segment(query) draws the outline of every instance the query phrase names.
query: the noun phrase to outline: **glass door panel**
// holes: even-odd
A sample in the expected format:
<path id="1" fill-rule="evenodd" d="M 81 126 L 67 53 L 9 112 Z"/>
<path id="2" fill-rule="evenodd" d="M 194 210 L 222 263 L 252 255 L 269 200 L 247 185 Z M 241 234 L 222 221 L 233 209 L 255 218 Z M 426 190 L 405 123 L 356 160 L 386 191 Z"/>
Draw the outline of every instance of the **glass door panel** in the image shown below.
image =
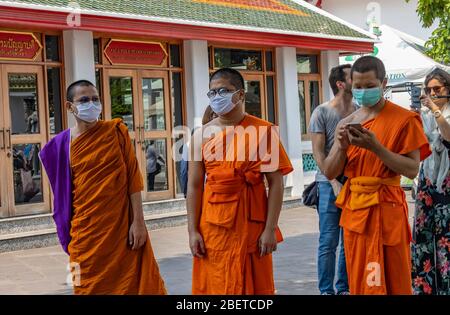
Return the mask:
<path id="1" fill-rule="evenodd" d="M 143 147 L 145 147 L 146 170 L 146 174 L 147 192 L 163 191 L 167 191 L 169 186 L 168 181 L 167 153 L 166 139 L 155 139 L 153 140 L 144 140 Z"/>
<path id="2" fill-rule="evenodd" d="M 164 131 L 166 130 L 165 99 L 164 96 L 165 93 L 164 88 L 164 78 L 143 78 L 142 81 L 143 107 L 144 125 L 144 129 L 146 132 L 149 131 L 159 130 Z"/>
<path id="3" fill-rule="evenodd" d="M 111 119 L 121 118 L 127 126 L 130 131 L 134 131 L 134 116 L 133 99 L 133 95 L 132 91 L 133 81 L 131 77 L 109 77 L 109 83 L 111 95 Z"/>
<path id="4" fill-rule="evenodd" d="M 301 131 L 302 135 L 306 135 L 307 133 L 306 119 L 306 115 L 305 88 L 305 82 L 300 80 L 298 82 L 299 106 L 300 114 Z"/>
<path id="5" fill-rule="evenodd" d="M 0 192 L 0 218 L 4 218 L 9 216 L 9 200 L 7 190 L 6 172 L 7 150 L 7 146 L 9 138 L 6 128 L 5 118 L 8 112 L 8 107 L 4 106 L 3 97 L 3 77 L 2 68 L 0 65 L 0 130 Z"/>
<path id="6" fill-rule="evenodd" d="M 311 111 L 311 115 L 317 106 L 318 107 L 320 104 L 320 92 L 319 81 L 309 81 L 309 91 L 310 97 Z"/>
<path id="7" fill-rule="evenodd" d="M 307 133 L 307 130 L 312 112 L 321 104 L 322 100 L 321 93 L 322 93 L 320 80 L 317 77 L 317 75 L 303 75 L 298 78 L 298 83 L 300 106 L 300 114 L 301 124 L 302 140 L 309 141 L 311 136 Z"/>
<path id="8" fill-rule="evenodd" d="M 105 82 L 104 113 L 101 114 L 107 120 L 118 118 L 122 119 L 124 123 L 128 128 L 130 136 L 133 142 L 135 140 L 138 122 L 136 115 L 138 111 L 138 105 L 137 80 L 136 71 L 131 70 L 113 69 L 104 69 Z"/>
<path id="9" fill-rule="evenodd" d="M 48 138 L 45 117 L 45 105 L 42 67 L 34 66 L 2 65 L 2 72 L 3 110 L 5 114 L 3 123 L 5 127 L 4 138 L 5 146 L 3 162 L 7 187 L 9 216 L 15 216 L 47 212 L 49 208 L 50 193 L 46 177 L 42 175 L 42 169 L 38 154 Z"/>
<path id="10" fill-rule="evenodd" d="M 169 88 L 168 73 L 163 71 L 140 71 L 139 74 L 140 89 L 139 93 L 140 101 L 139 117 L 141 118 L 138 128 L 139 132 L 138 146 L 141 150 L 141 159 L 143 162 L 143 171 L 145 182 L 145 189 L 144 200 L 166 199 L 173 198 L 173 191 L 174 189 L 172 181 L 174 164 L 172 160 L 171 147 L 171 119 L 170 100 L 171 94 Z"/>
<path id="11" fill-rule="evenodd" d="M 171 178 L 173 178 L 173 166 L 171 154 L 171 125 L 170 94 L 168 78 L 168 73 L 163 71 L 112 69 L 104 69 L 104 82 L 105 102 L 104 115 L 105 119 L 121 118 L 128 127 L 131 138 L 136 150 L 136 155 L 144 181 L 144 192 L 143 197 L 145 201 L 173 198 L 173 186 Z"/>
<path id="12" fill-rule="evenodd" d="M 252 115 L 263 119 L 267 119 L 266 114 L 266 107 L 264 85 L 263 75 L 248 75 L 244 74 L 244 79 L 246 95 L 245 108 L 246 112 Z"/>

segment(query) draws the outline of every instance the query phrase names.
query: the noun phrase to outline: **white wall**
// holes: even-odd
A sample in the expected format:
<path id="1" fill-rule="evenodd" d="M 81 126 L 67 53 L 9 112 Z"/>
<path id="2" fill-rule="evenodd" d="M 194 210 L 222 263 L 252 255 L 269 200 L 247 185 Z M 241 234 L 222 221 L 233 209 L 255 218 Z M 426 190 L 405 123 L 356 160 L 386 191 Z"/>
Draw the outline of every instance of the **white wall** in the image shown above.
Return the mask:
<path id="1" fill-rule="evenodd" d="M 299 99 L 297 78 L 296 55 L 296 49 L 291 47 L 281 47 L 276 49 L 277 69 L 277 80 L 279 111 L 279 121 L 281 140 L 290 159 L 294 169 L 294 171 L 287 176 L 285 185 L 292 188 L 292 196 L 302 196 L 304 185 L 302 157 L 302 144 L 299 140 L 301 132 L 300 124 Z"/>
<path id="2" fill-rule="evenodd" d="M 68 86 L 72 83 L 78 80 L 88 80 L 94 84 L 95 84 L 95 63 L 94 56 L 93 33 L 89 31 L 71 30 L 67 30 L 63 32 L 65 67 L 65 76 L 66 86 Z M 71 127 L 76 123 L 73 115 L 68 115 L 68 126 Z"/>
<path id="3" fill-rule="evenodd" d="M 209 88 L 208 50 L 207 41 L 201 40 L 184 40 L 184 55 L 185 77 L 186 104 L 187 122 L 190 128 L 201 126 L 202 117 L 205 110 L 209 103 L 207 95 Z"/>
<path id="4" fill-rule="evenodd" d="M 328 78 L 332 68 L 339 65 L 339 51 L 322 51 L 320 56 L 321 64 L 322 89 L 322 98 L 323 102 L 327 102 L 331 100 L 334 96 L 333 92 L 329 83 Z"/>
<path id="5" fill-rule="evenodd" d="M 424 29 L 421 25 L 420 20 L 416 12 L 417 4 L 417 0 L 412 0 L 408 3 L 404 0 L 379 0 L 375 1 L 369 0 L 322 0 L 322 7 L 323 9 L 340 18 L 361 28 L 368 30 L 368 26 L 366 23 L 368 17 L 373 11 L 380 19 L 380 24 L 386 24 L 401 31 L 424 40 L 427 40 L 437 25 L 436 23 L 432 28 Z M 367 8 L 370 3 L 373 4 L 370 8 L 377 8 L 368 10 Z"/>

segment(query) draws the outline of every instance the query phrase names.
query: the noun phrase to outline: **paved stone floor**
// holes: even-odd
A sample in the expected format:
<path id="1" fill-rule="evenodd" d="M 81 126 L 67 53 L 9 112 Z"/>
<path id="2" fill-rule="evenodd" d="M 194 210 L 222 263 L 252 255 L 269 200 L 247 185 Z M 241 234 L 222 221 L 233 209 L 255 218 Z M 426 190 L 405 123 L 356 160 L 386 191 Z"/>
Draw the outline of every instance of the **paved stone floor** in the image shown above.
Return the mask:
<path id="1" fill-rule="evenodd" d="M 318 218 L 315 209 L 303 207 L 283 210 L 280 219 L 280 226 L 286 240 L 279 245 L 278 249 L 274 256 L 274 271 L 275 283 L 278 294 L 290 294 L 313 295 L 319 294 L 317 287 L 317 260 L 316 256 L 318 241 Z M 72 294 L 71 287 L 66 284 L 68 273 L 67 269 L 68 257 L 58 246 L 5 253 L 0 254 L 0 294 Z M 167 287 L 170 294 L 190 294 L 192 263 L 190 252 L 188 246 L 187 226 L 181 226 L 151 231 L 151 239 L 155 254 Z M 413 203 L 409 202 L 410 210 L 413 208 Z M 410 219 L 414 212 L 410 211 Z"/>

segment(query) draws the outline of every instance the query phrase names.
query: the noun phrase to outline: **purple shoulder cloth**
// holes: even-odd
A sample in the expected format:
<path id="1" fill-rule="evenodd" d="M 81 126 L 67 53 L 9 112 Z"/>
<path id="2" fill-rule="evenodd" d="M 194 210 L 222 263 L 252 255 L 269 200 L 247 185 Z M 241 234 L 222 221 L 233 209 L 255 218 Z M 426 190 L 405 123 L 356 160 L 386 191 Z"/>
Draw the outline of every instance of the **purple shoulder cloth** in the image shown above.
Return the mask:
<path id="1" fill-rule="evenodd" d="M 46 144 L 40 152 L 39 156 L 48 176 L 54 196 L 53 218 L 56 225 L 58 238 L 65 252 L 69 255 L 68 246 L 71 240 L 70 234 L 72 214 L 72 182 L 70 164 L 70 128 L 59 134 Z"/>

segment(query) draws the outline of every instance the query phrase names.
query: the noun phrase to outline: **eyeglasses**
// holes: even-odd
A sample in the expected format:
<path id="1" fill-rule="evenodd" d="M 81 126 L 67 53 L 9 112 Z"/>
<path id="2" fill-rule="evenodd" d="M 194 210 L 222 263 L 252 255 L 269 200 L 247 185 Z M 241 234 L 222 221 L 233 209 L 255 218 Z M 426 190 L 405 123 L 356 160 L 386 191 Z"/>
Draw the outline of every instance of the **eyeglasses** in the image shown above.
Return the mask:
<path id="1" fill-rule="evenodd" d="M 91 101 L 94 102 L 98 102 L 100 101 L 99 97 L 95 96 L 91 98 L 86 96 L 84 96 L 82 97 L 76 101 L 73 102 L 76 103 L 87 103 Z"/>
<path id="2" fill-rule="evenodd" d="M 436 86 L 429 88 L 430 87 L 425 87 L 424 90 L 427 95 L 430 95 L 431 94 L 431 90 L 433 90 L 435 94 L 438 94 L 444 86 Z"/>
<path id="3" fill-rule="evenodd" d="M 224 97 L 228 95 L 230 93 L 235 93 L 239 91 L 240 90 L 234 91 L 230 91 L 229 89 L 225 88 L 222 88 L 218 89 L 211 89 L 207 94 L 208 98 L 210 99 L 214 98 L 217 94 L 222 97 Z"/>

